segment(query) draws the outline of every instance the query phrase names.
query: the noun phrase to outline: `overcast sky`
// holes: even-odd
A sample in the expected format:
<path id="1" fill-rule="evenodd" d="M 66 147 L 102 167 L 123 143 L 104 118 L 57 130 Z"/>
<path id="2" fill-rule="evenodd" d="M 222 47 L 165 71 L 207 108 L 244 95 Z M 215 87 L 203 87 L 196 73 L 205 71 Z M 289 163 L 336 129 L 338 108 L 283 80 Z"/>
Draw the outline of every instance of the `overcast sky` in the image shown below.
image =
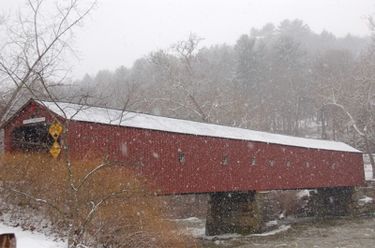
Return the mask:
<path id="1" fill-rule="evenodd" d="M 259 28 L 268 22 L 278 23 L 284 19 L 301 19 L 310 26 L 313 31 L 320 32 L 325 29 L 339 36 L 344 36 L 348 33 L 361 36 L 370 34 L 365 18 L 375 13 L 375 1 L 371 0 L 219 0 L 99 0 L 99 4 L 89 18 L 85 20 L 84 26 L 76 31 L 76 41 L 74 46 L 79 52 L 80 61 L 74 61 L 73 78 L 80 78 L 86 73 L 94 74 L 101 69 L 114 69 L 122 65 L 129 67 L 136 59 L 145 55 L 154 50 L 167 48 L 177 41 L 186 39 L 191 31 L 206 40 L 202 44 L 208 46 L 214 44 L 234 44 L 241 34 L 248 33 L 252 27 Z M 0 10 L 10 12 L 16 9 L 23 0 L 0 0 Z"/>

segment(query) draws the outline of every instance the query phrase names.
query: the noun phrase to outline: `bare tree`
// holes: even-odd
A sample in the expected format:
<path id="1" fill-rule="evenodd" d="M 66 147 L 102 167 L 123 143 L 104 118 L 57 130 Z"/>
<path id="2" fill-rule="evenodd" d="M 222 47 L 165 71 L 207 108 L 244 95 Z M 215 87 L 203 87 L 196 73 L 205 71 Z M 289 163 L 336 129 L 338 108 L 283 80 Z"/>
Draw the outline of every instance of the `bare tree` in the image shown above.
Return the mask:
<path id="1" fill-rule="evenodd" d="M 374 58 L 375 50 L 375 40 L 373 40 L 368 49 L 364 52 L 355 65 L 354 71 L 349 65 L 355 63 L 346 59 L 344 63 L 337 63 L 338 70 L 334 67 L 327 79 L 331 81 L 326 89 L 328 97 L 322 105 L 321 110 L 323 112 L 329 109 L 336 113 L 340 113 L 345 116 L 343 121 L 345 126 L 351 127 L 355 134 L 359 136 L 362 141 L 362 149 L 368 154 L 373 173 L 372 177 L 375 178 L 375 161 L 373 156 L 373 152 L 375 145 L 374 136 L 375 138 L 375 128 L 374 124 L 375 120 L 375 106 L 374 102 L 375 96 L 375 62 Z M 375 25 L 372 17 L 368 18 L 370 30 L 374 31 Z"/>
<path id="2" fill-rule="evenodd" d="M 358 125 L 357 122 L 350 112 L 348 111 L 346 107 L 341 104 L 338 103 L 333 100 L 334 101 L 326 103 L 322 106 L 321 110 L 323 113 L 329 108 L 333 109 L 333 111 L 335 111 L 343 113 L 347 118 L 347 120 L 346 125 L 352 127 L 355 132 L 363 139 L 365 151 L 368 154 L 369 158 L 372 168 L 373 173 L 372 177 L 375 178 L 375 162 L 373 156 L 373 155 L 370 144 L 369 133 L 369 124 L 371 123 L 366 123 L 361 129 Z"/>
<path id="3" fill-rule="evenodd" d="M 199 45 L 203 39 L 195 34 L 191 33 L 190 32 L 188 39 L 177 42 L 176 44 L 172 46 L 181 59 L 184 61 L 184 65 L 185 65 L 189 73 L 191 74 L 193 73 L 192 62 L 198 50 Z"/>
<path id="4" fill-rule="evenodd" d="M 7 20 L 3 23 L 4 37 L 0 45 L 0 87 L 6 94 L 2 96 L 2 108 L 0 111 L 0 118 L 2 122 L 5 120 L 10 109 L 16 102 L 22 91 L 27 91 L 29 95 L 36 96 L 41 93 L 36 90 L 41 78 L 46 82 L 53 81 L 59 83 L 65 79 L 67 70 L 63 66 L 62 61 L 67 52 L 72 52 L 71 42 L 74 29 L 80 25 L 85 17 L 89 14 L 96 4 L 95 0 L 88 3 L 81 0 L 59 1 L 54 4 L 43 0 L 26 0 L 26 9 L 20 12 L 16 18 Z M 44 89 L 43 84 L 38 87 Z"/>
<path id="5" fill-rule="evenodd" d="M 337 138 L 339 129 L 344 130 L 359 137 L 360 142 L 360 146 L 368 156 L 373 169 L 373 178 L 375 175 L 375 162 L 373 157 L 374 141 L 374 135 L 375 128 L 374 123 L 375 119 L 373 102 L 374 96 L 375 69 L 373 57 L 375 50 L 370 47 L 359 60 L 355 62 L 342 51 L 334 51 L 335 56 L 330 58 L 330 61 L 321 61 L 325 68 L 322 72 L 322 83 L 320 87 L 321 106 L 320 111 L 322 115 L 322 136 L 327 136 L 327 130 L 325 130 L 325 118 L 332 118 L 332 132 L 333 140 Z M 350 141 L 354 142 L 353 137 Z"/>
<path id="6" fill-rule="evenodd" d="M 167 104 L 167 114 L 171 114 L 171 112 L 181 118 L 181 113 L 185 114 L 189 113 L 191 119 L 196 119 L 205 122 L 214 122 L 212 115 L 214 109 L 221 105 L 216 99 L 221 95 L 215 90 L 202 90 L 208 87 L 209 83 L 203 72 L 199 71 L 200 62 L 198 57 L 200 44 L 203 39 L 194 34 L 190 34 L 187 40 L 182 40 L 171 46 L 171 51 L 159 51 L 150 55 L 149 60 L 150 64 L 154 66 L 157 72 L 155 74 L 160 75 L 161 87 L 160 95 L 153 97 L 153 101 Z"/>
<path id="7" fill-rule="evenodd" d="M 66 54 L 75 51 L 71 46 L 74 29 L 80 25 L 85 17 L 89 14 L 96 5 L 96 1 L 86 2 L 79 0 L 57 1 L 56 4 L 42 0 L 26 0 L 26 9 L 13 20 L 7 20 L 3 26 L 7 40 L 2 41 L 0 53 L 0 88 L 7 88 L 6 95 L 2 95 L 3 107 L 0 112 L 2 122 L 6 120 L 10 110 L 24 92 L 35 97 L 43 96 L 53 102 L 60 111 L 64 118 L 62 140 L 69 131 L 70 120 L 81 111 L 84 106 L 78 107 L 75 113 L 67 113 L 58 101 L 59 97 L 54 92 L 52 85 L 60 84 L 64 81 L 69 70 L 63 66 L 63 59 Z M 23 197 L 58 213 L 61 219 L 66 223 L 68 243 L 69 247 L 80 247 L 88 236 L 95 240 L 105 236 L 98 234 L 105 230 L 112 230 L 113 233 L 105 233 L 112 242 L 117 233 L 125 228 L 120 226 L 104 227 L 98 227 L 97 236 L 89 227 L 93 225 L 93 221 L 97 216 L 98 211 L 118 198 L 125 201 L 137 193 L 139 198 L 148 192 L 142 189 L 136 192 L 129 188 L 133 183 L 118 182 L 113 188 L 106 189 L 102 194 L 90 193 L 87 185 L 100 186 L 93 183 L 93 178 L 106 169 L 111 168 L 118 165 L 105 158 L 83 174 L 77 175 L 68 145 L 64 144 L 62 148 L 62 158 L 59 162 L 63 162 L 64 174 L 66 181 L 63 192 L 67 194 L 67 201 L 60 205 L 54 200 L 42 194 L 35 194 L 28 192 L 26 188 L 20 190 L 14 185 L 20 182 L 12 182 L 8 183 L 2 178 L 1 191 L 10 192 Z M 150 239 L 155 239 L 156 235 L 143 231 L 132 237 L 127 241 L 137 245 L 136 239 L 149 240 L 147 247 L 158 246 Z M 120 122 L 132 100 L 128 97 L 122 104 L 123 108 L 121 112 Z M 81 103 L 87 103 L 87 95 L 74 96 Z M 124 216 L 115 216 L 124 221 Z M 122 223 L 127 226 L 131 224 Z"/>
<path id="8" fill-rule="evenodd" d="M 54 6 L 42 0 L 27 0 L 26 9 L 14 20 L 6 20 L 4 28 L 6 40 L 2 42 L 0 53 L 0 86 L 7 95 L 2 95 L 2 107 L 0 111 L 0 120 L 4 123 L 11 108 L 16 102 L 22 91 L 26 91 L 33 96 L 39 95 L 35 87 L 37 85 L 53 102 L 56 98 L 49 89 L 49 81 L 56 81 L 61 82 L 67 74 L 61 63 L 66 52 L 74 51 L 70 44 L 73 31 L 93 9 L 97 1 L 92 1 L 87 4 L 79 0 L 62 1 L 56 2 Z M 11 188 L 6 189 L 15 193 L 20 194 L 41 204 L 46 204 L 71 219 L 70 229 L 68 234 L 69 242 L 69 247 L 78 247 L 84 234 L 87 223 L 91 220 L 97 209 L 109 199 L 117 196 L 123 192 L 112 192 L 96 202 L 92 202 L 92 206 L 83 222 L 78 223 L 77 195 L 82 185 L 89 179 L 92 174 L 108 164 L 103 162 L 90 172 L 76 185 L 73 181 L 71 162 L 68 158 L 65 163 L 69 180 L 70 189 L 73 194 L 72 209 L 72 213 L 64 213 L 63 209 L 46 200 Z"/>

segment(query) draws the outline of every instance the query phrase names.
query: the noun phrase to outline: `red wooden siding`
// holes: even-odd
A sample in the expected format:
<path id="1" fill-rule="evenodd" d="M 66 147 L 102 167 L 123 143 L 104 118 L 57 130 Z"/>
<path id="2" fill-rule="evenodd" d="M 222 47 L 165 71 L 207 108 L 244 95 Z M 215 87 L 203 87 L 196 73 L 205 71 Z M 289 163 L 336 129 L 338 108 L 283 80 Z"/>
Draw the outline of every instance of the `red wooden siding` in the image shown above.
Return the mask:
<path id="1" fill-rule="evenodd" d="M 302 148 L 282 145 L 190 135 L 126 127 L 115 126 L 85 122 L 70 121 L 68 136 L 66 140 L 73 158 L 81 158 L 86 155 L 108 156 L 113 160 L 123 161 L 125 166 L 130 166 L 149 181 L 154 190 L 160 190 L 161 194 L 172 194 L 261 190 L 282 189 L 293 189 L 346 186 L 354 186 L 363 184 L 364 178 L 362 153 L 355 153 Z M 11 151 L 10 137 L 11 129 L 22 124 L 22 120 L 30 118 L 32 111 L 27 107 L 5 127 L 6 141 L 5 146 L 7 151 Z M 40 110 L 39 115 L 46 117 L 48 121 L 52 121 L 51 115 L 45 110 Z M 184 163 L 179 162 L 179 152 L 184 154 Z M 252 165 L 253 158 L 257 159 L 256 164 Z M 227 160 L 227 165 L 224 161 L 225 156 Z"/>

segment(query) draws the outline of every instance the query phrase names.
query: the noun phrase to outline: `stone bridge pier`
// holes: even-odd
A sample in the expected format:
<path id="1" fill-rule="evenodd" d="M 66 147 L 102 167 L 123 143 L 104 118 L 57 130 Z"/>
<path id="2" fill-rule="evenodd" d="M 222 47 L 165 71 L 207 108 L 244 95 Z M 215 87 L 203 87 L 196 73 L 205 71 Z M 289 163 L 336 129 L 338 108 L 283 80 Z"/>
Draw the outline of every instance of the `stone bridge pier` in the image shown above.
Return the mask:
<path id="1" fill-rule="evenodd" d="M 263 227 L 263 214 L 259 207 L 265 204 L 269 204 L 265 199 L 257 197 L 254 190 L 249 192 L 224 192 L 210 193 L 209 195 L 206 222 L 206 235 L 213 236 L 228 233 L 232 233 L 247 234 L 261 232 Z M 354 187 L 334 187 L 332 188 L 318 188 L 311 196 L 305 213 L 309 216 L 319 217 L 332 216 L 343 216 L 353 214 L 353 197 Z M 256 199 L 261 202 L 257 203 Z"/>
<path id="2" fill-rule="evenodd" d="M 320 188 L 316 190 L 316 192 L 311 195 L 310 204 L 309 202 L 310 207 L 311 215 L 318 217 L 333 216 L 342 216 L 349 215 L 353 214 L 353 199 L 354 187 L 336 187 L 332 188 Z"/>
<path id="3" fill-rule="evenodd" d="M 212 193 L 209 195 L 208 206 L 206 221 L 206 235 L 212 236 L 227 233 L 233 233 L 246 234 L 259 232 L 261 227 L 261 217 L 256 203 L 255 190 L 250 192 L 225 192 Z"/>

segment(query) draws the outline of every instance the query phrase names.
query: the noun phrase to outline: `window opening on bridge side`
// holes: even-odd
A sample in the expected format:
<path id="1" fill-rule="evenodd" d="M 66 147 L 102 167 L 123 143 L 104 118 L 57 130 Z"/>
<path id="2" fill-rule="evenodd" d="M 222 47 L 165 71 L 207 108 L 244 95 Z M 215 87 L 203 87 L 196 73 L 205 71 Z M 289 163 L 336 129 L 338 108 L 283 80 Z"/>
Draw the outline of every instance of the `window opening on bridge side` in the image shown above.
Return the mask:
<path id="1" fill-rule="evenodd" d="M 229 159 L 228 155 L 224 155 L 222 163 L 222 165 L 226 165 L 225 166 L 229 164 Z"/>
<path id="2" fill-rule="evenodd" d="M 12 145 L 15 150 L 22 151 L 31 152 L 29 151 L 36 152 L 48 152 L 54 140 L 48 133 L 48 127 L 46 123 L 38 123 L 36 124 L 32 124 L 24 125 L 20 127 L 14 129 L 12 133 Z"/>
<path id="3" fill-rule="evenodd" d="M 178 152 L 178 160 L 180 164 L 184 164 L 186 161 L 185 155 L 180 149 Z"/>
<path id="4" fill-rule="evenodd" d="M 255 166 L 256 164 L 256 157 L 253 157 L 251 163 L 252 166 Z"/>
<path id="5" fill-rule="evenodd" d="M 331 165 L 331 169 L 334 169 L 332 170 L 336 169 L 336 163 L 334 161 Z"/>
<path id="6" fill-rule="evenodd" d="M 275 160 L 271 160 L 273 159 L 269 160 L 268 159 L 268 164 L 271 168 L 272 167 L 275 165 Z"/>
<path id="7" fill-rule="evenodd" d="M 256 156 L 252 157 L 251 162 L 251 166 L 255 166 L 257 161 L 256 162 L 256 157 L 254 157 Z"/>
<path id="8" fill-rule="evenodd" d="M 258 148 L 254 154 L 253 154 L 251 159 L 250 161 L 250 165 L 252 166 L 256 166 L 259 161 L 257 161 L 257 156 L 259 152 L 260 154 L 261 150 L 259 149 Z"/>
<path id="9" fill-rule="evenodd" d="M 310 168 L 310 163 L 311 162 L 307 161 L 305 163 L 306 168 Z"/>

